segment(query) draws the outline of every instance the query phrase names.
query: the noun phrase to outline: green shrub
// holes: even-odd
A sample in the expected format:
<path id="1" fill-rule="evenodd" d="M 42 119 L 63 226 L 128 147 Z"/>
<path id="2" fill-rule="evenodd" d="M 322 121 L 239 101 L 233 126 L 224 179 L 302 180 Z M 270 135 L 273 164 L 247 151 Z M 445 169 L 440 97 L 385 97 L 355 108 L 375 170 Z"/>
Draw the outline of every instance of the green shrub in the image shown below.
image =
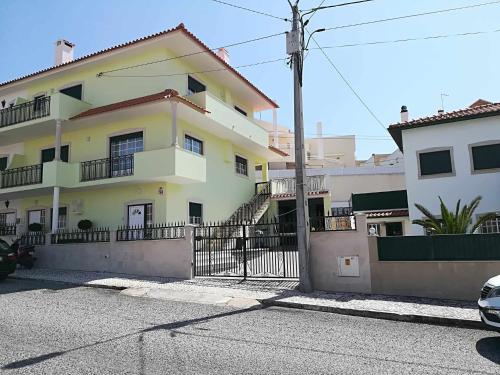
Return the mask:
<path id="1" fill-rule="evenodd" d="M 80 230 L 87 230 L 91 229 L 93 224 L 92 223 L 90 220 L 84 219 L 85 220 L 80 220 L 77 225 Z"/>
<path id="2" fill-rule="evenodd" d="M 40 223 L 32 223 L 28 225 L 28 230 L 32 232 L 38 232 L 42 231 L 43 227 Z"/>

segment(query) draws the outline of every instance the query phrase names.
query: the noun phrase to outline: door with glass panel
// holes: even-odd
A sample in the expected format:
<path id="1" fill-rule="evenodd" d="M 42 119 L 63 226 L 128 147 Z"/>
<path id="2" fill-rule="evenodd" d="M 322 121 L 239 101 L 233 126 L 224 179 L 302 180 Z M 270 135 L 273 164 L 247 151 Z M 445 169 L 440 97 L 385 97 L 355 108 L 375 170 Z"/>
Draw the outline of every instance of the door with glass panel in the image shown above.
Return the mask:
<path id="1" fill-rule="evenodd" d="M 134 174 L 134 153 L 143 151 L 143 133 L 141 132 L 134 133 L 117 136 L 110 138 L 110 168 L 111 176 L 114 177 L 129 176 Z"/>

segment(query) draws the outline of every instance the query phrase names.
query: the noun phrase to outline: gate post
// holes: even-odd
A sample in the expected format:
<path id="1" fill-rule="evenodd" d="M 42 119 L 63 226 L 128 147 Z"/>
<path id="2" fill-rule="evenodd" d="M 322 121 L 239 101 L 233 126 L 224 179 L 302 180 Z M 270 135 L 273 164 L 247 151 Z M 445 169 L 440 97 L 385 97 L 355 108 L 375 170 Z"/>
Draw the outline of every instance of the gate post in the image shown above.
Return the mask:
<path id="1" fill-rule="evenodd" d="M 243 252 L 244 273 L 244 280 L 248 279 L 247 278 L 247 257 L 246 238 L 246 225 L 244 224 L 242 224 L 243 232 L 243 244 L 242 248 Z"/>

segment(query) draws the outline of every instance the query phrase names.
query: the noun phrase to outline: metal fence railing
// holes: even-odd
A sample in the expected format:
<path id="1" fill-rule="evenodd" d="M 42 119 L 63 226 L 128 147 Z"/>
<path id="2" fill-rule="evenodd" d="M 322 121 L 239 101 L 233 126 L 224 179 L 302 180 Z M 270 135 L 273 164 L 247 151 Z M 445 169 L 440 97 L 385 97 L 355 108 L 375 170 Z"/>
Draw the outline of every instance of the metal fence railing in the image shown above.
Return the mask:
<path id="1" fill-rule="evenodd" d="M 91 181 L 116 177 L 122 177 L 134 175 L 134 154 L 121 156 L 81 162 L 80 180 L 83 182 L 87 181 Z"/>
<path id="2" fill-rule="evenodd" d="M 46 241 L 46 236 L 44 232 L 26 232 L 19 236 L 20 240 L 20 244 L 26 246 L 36 245 L 40 246 L 41 245 L 45 245 Z"/>
<path id="3" fill-rule="evenodd" d="M 500 260 L 500 234 L 464 234 L 462 235 L 442 235 L 420 236 L 382 237 L 377 238 L 379 261 L 487 261 Z"/>
<path id="4" fill-rule="evenodd" d="M 334 216 L 314 217 L 310 218 L 310 231 L 313 232 L 340 231 L 354 231 L 357 229 L 356 224 L 356 217 L 353 215 L 346 216 Z"/>
<path id="5" fill-rule="evenodd" d="M 157 240 L 178 239 L 185 238 L 185 223 L 172 223 L 154 224 L 143 226 L 123 226 L 118 228 L 116 232 L 116 241 L 127 241 L 150 240 Z"/>
<path id="6" fill-rule="evenodd" d="M 0 128 L 48 116 L 50 115 L 50 96 L 38 98 L 32 101 L 16 105 L 0 110 Z"/>
<path id="7" fill-rule="evenodd" d="M 59 244 L 82 243 L 89 243 L 110 242 L 110 232 L 109 228 L 93 228 L 88 230 L 81 230 L 77 229 L 68 231 L 66 230 L 61 230 L 56 233 L 51 234 L 51 244 Z"/>
<path id="8" fill-rule="evenodd" d="M 0 173 L 0 188 L 9 188 L 42 183 L 43 169 L 43 164 L 37 164 L 39 165 L 34 165 L 10 169 L 5 170 Z"/>
<path id="9" fill-rule="evenodd" d="M 0 224 L 0 236 L 5 236 L 16 235 L 16 225 L 14 224 Z"/>

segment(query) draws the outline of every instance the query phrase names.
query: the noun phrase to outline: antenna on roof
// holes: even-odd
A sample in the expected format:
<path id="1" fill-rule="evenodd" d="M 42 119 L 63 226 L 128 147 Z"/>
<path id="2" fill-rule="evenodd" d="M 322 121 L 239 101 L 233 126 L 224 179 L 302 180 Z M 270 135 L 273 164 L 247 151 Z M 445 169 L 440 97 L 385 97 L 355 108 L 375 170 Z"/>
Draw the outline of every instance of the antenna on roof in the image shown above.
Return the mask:
<path id="1" fill-rule="evenodd" d="M 441 98 L 441 111 L 444 112 L 444 97 L 448 97 L 451 96 L 445 93 L 442 93 L 440 94 Z"/>

